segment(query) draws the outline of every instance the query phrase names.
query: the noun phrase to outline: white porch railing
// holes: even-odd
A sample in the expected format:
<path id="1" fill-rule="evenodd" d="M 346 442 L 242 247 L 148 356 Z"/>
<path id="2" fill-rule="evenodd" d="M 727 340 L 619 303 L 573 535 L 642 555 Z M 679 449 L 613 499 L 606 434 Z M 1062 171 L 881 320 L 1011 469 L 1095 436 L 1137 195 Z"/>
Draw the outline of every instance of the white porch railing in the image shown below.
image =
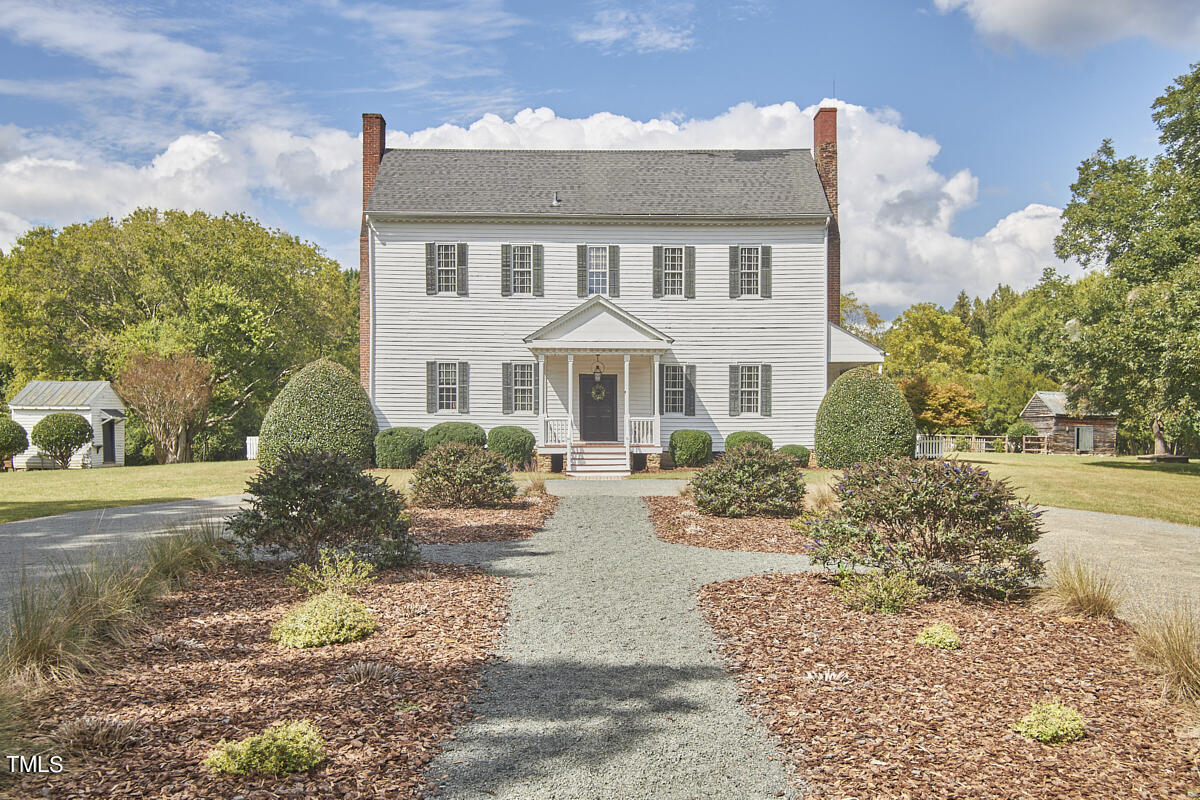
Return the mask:
<path id="1" fill-rule="evenodd" d="M 564 445 L 568 443 L 568 431 L 569 427 L 567 418 L 547 418 L 545 421 L 543 440 L 543 444 L 548 445 Z"/>
<path id="2" fill-rule="evenodd" d="M 658 445 L 659 439 L 655 417 L 648 418 L 630 418 L 630 444 L 635 446 L 642 445 Z"/>

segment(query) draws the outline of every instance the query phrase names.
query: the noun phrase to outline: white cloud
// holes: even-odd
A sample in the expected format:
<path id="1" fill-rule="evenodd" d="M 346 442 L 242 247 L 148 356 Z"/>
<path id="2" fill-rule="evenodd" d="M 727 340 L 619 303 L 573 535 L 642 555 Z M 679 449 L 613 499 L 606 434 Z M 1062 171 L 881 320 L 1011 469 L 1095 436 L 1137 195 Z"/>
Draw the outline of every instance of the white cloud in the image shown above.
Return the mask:
<path id="1" fill-rule="evenodd" d="M 999 45 L 1015 41 L 1044 52 L 1081 50 L 1126 38 L 1143 37 L 1155 42 L 1184 48 L 1200 45 L 1200 4 L 1193 0 L 934 0 L 935 5 L 943 14 L 961 9 L 968 15 L 979 32 Z"/>
<path id="2" fill-rule="evenodd" d="M 694 8 L 689 2 L 652 7 L 635 10 L 617 7 L 606 7 L 597 11 L 590 21 L 573 24 L 571 31 L 573 38 L 580 43 L 595 45 L 607 50 L 624 49 L 641 53 L 686 50 L 694 45 L 693 26 L 688 20 Z"/>

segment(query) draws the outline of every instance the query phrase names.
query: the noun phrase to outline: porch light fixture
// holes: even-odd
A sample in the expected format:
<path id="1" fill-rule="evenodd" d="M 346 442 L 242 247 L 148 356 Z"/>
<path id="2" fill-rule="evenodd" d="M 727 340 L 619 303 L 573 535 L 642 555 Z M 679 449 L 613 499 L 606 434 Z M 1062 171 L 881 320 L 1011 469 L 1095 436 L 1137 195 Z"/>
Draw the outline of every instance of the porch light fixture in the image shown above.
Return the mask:
<path id="1" fill-rule="evenodd" d="M 598 353 L 595 358 L 595 365 L 592 372 L 595 383 L 600 383 L 604 370 L 604 364 L 600 361 Z"/>

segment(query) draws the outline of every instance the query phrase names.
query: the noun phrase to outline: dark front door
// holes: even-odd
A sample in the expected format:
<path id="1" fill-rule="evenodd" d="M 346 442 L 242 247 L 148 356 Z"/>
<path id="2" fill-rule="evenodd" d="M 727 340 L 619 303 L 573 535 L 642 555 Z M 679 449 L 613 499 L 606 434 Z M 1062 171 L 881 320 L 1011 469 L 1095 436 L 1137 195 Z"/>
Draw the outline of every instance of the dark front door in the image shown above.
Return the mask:
<path id="1" fill-rule="evenodd" d="M 580 385 L 580 436 L 583 441 L 617 441 L 617 375 L 603 375 L 598 383 L 592 374 L 579 375 Z"/>
<path id="2" fill-rule="evenodd" d="M 102 423 L 102 438 L 103 444 L 102 463 L 115 463 L 116 459 L 115 446 L 115 423 L 112 419 Z"/>

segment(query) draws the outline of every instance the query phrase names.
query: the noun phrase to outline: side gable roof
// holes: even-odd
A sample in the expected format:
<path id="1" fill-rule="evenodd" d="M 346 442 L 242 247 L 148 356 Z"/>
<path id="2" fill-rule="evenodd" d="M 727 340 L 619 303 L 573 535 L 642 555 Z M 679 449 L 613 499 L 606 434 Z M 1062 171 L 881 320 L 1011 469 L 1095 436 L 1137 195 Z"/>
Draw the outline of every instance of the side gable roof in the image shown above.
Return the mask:
<path id="1" fill-rule="evenodd" d="M 828 216 L 830 210 L 810 149 L 746 150 L 492 150 L 394 149 L 385 151 L 366 209 L 367 214 L 568 217 L 739 217 L 787 219 Z"/>
<path id="2" fill-rule="evenodd" d="M 1034 400 L 1040 400 L 1055 417 L 1062 416 L 1076 418 L 1108 418 L 1118 416 L 1110 413 L 1097 412 L 1080 409 L 1078 413 L 1072 413 L 1067 409 L 1068 397 L 1065 392 L 1037 391 L 1023 409 L 1021 415 L 1025 414 Z"/>
<path id="3" fill-rule="evenodd" d="M 95 395 L 110 385 L 108 381 L 57 381 L 35 380 L 29 382 L 9 402 L 10 408 L 76 408 L 88 406 Z"/>

